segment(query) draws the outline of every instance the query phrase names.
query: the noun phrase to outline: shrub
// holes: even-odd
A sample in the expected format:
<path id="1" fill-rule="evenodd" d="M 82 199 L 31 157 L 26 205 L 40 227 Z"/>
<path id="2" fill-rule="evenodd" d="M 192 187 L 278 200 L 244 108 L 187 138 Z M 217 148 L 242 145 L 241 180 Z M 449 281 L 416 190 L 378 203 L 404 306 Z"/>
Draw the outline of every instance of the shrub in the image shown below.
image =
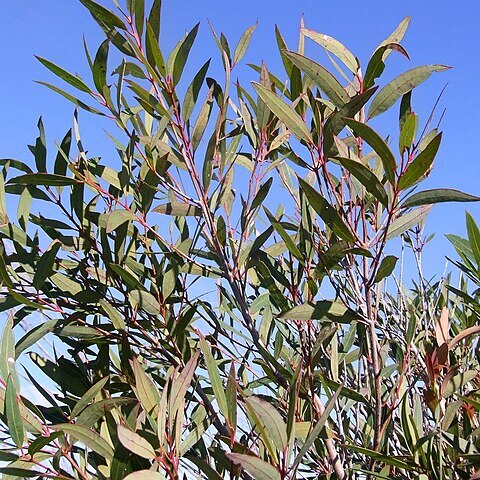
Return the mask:
<path id="1" fill-rule="evenodd" d="M 40 62 L 68 85 L 66 90 L 40 81 L 85 111 L 110 118 L 119 130 L 115 143 L 119 159 L 106 162 L 88 153 L 81 140 L 76 109 L 73 130 L 68 131 L 52 157 L 47 152 L 43 124 L 33 147 L 34 166 L 18 160 L 1 160 L 0 186 L 2 311 L 10 311 L 1 340 L 0 403 L 5 439 L 0 456 L 4 478 L 112 479 L 245 478 L 280 480 L 299 478 L 470 478 L 478 461 L 478 358 L 474 334 L 478 333 L 478 300 L 464 279 L 455 289 L 446 278 L 434 283 L 422 278 L 420 256 L 426 240 L 421 227 L 432 204 L 447 201 L 476 201 L 480 198 L 451 189 L 418 190 L 418 186 L 430 173 L 443 134 L 421 122 L 411 106 L 412 91 L 432 74 L 449 68 L 443 65 L 416 66 L 379 87 L 389 54 L 409 56 L 400 44 L 409 22 L 408 17 L 374 52 L 362 74 L 358 59 L 336 39 L 301 27 L 299 51 L 290 51 L 277 29 L 276 40 L 286 72 L 274 76 L 264 64 L 252 67 L 258 81 L 251 86 L 232 81 L 232 72 L 245 53 L 256 26 L 248 28 L 234 49 L 214 32 L 226 78 L 208 78 L 209 61 L 188 80 L 184 71 L 199 26 L 195 26 L 168 55 L 159 49 L 160 1 L 129 0 L 117 14 L 92 0 L 81 0 L 107 37 L 94 55 L 87 54 L 93 78 L 88 82 L 39 56 Z M 450 237 L 461 257 L 458 267 L 475 285 L 479 285 L 480 233 L 472 218 L 468 217 L 468 239 Z M 409 292 L 397 277 L 407 248 L 418 261 L 420 278 Z M 399 105 L 399 123 L 387 140 L 371 127 L 370 120 Z M 44 399 L 39 402 L 20 395 L 19 364 L 26 354 L 38 369 L 26 368 L 27 381 Z M 314 41 L 332 57 L 333 72 L 303 54 L 303 43 Z M 19 338 L 19 327 L 30 317 L 41 321 Z M 43 337 L 54 339 L 55 345 L 44 348 Z M 11 211 L 12 198 L 18 199 L 16 217 Z M 123 57 L 119 65 L 111 66 L 118 54 Z"/>

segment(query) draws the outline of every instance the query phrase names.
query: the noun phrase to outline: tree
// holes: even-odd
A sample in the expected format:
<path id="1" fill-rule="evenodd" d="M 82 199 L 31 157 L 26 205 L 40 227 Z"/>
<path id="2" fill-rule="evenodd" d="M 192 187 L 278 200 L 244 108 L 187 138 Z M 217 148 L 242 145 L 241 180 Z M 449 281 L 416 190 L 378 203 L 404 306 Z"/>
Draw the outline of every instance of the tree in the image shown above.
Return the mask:
<path id="1" fill-rule="evenodd" d="M 92 0 L 80 0 L 103 30 L 106 38 L 93 56 L 86 52 L 93 77 L 90 83 L 39 56 L 40 62 L 68 85 L 67 90 L 40 81 L 88 113 L 109 117 L 119 129 L 116 163 L 90 156 L 81 141 L 76 109 L 73 130 L 68 130 L 53 158 L 47 154 L 43 123 L 32 147 L 35 165 L 4 158 L 0 183 L 2 311 L 10 311 L 1 340 L 0 402 L 5 440 L 1 453 L 3 478 L 119 479 L 235 478 L 277 480 L 300 478 L 470 478 L 477 463 L 478 359 L 472 343 L 478 330 L 478 301 L 465 282 L 455 289 L 447 278 L 433 284 L 422 277 L 420 255 L 426 241 L 421 226 L 432 204 L 448 201 L 479 201 L 479 197 L 450 189 L 417 190 L 431 169 L 443 135 L 427 121 L 423 126 L 411 106 L 412 91 L 434 73 L 449 69 L 443 65 L 418 66 L 379 87 L 389 54 L 409 56 L 400 44 L 409 23 L 408 18 L 375 50 L 363 73 L 356 57 L 337 40 L 301 26 L 299 51 L 290 50 L 277 29 L 276 39 L 286 73 L 275 75 L 264 65 L 252 67 L 258 79 L 251 87 L 231 80 L 232 72 L 244 55 L 256 26 L 249 27 L 233 50 L 224 35 L 215 36 L 226 78 L 208 78 L 209 61 L 188 81 L 183 73 L 199 26 L 195 26 L 167 56 L 159 47 L 161 1 L 128 0 L 116 14 Z M 468 240 L 451 237 L 461 257 L 458 267 L 478 286 L 480 231 L 468 216 Z M 408 248 L 419 262 L 419 280 L 409 292 L 394 274 L 399 257 L 388 253 L 387 246 L 394 239 L 402 255 Z M 39 403 L 20 396 L 19 359 L 27 354 L 43 375 L 24 370 L 28 380 L 45 399 Z M 399 104 L 399 123 L 387 141 L 370 126 L 370 120 Z M 330 55 L 335 73 L 303 54 L 303 42 L 314 41 Z M 33 314 L 42 321 L 15 341 L 19 328 Z M 55 348 L 39 349 L 45 336 L 55 338 Z M 12 221 L 11 198 L 18 198 L 18 214 Z M 118 66 L 111 65 L 118 52 L 122 58 Z"/>

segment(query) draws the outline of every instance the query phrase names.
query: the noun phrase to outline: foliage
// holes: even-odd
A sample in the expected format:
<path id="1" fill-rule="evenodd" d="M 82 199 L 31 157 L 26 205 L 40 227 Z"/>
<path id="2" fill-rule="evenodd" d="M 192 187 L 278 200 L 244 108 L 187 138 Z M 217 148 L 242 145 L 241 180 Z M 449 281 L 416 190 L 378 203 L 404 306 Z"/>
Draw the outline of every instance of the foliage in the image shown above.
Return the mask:
<path id="1" fill-rule="evenodd" d="M 267 480 L 306 478 L 386 478 L 419 479 L 474 478 L 479 459 L 478 349 L 475 335 L 480 331 L 478 294 L 468 285 L 480 286 L 480 232 L 472 217 L 467 217 L 468 239 L 449 237 L 460 255 L 461 284 L 453 288 L 449 276 L 436 282 L 424 279 L 421 268 L 424 218 L 435 202 L 480 200 L 475 196 L 449 189 L 417 190 L 431 170 L 443 135 L 427 121 L 423 128 L 411 105 L 412 91 L 434 73 L 448 69 L 443 65 L 418 66 L 380 84 L 389 54 L 409 56 L 400 44 L 409 23 L 408 17 L 374 52 L 362 73 L 358 59 L 339 41 L 301 26 L 298 52 L 289 50 L 278 29 L 275 34 L 285 72 L 274 76 L 265 65 L 251 65 L 258 81 L 248 86 L 232 80 L 232 73 L 245 54 L 256 26 L 247 29 L 234 49 L 212 29 L 225 74 L 222 81 L 209 77 L 210 59 L 187 80 L 198 24 L 167 54 L 159 48 L 161 1 L 129 0 L 116 14 L 92 0 L 81 0 L 107 37 L 93 56 L 86 50 L 92 76 L 90 82 L 39 56 L 40 62 L 68 86 L 40 82 L 88 112 L 107 117 L 118 127 L 117 160 L 105 162 L 88 153 L 81 140 L 76 109 L 73 130 L 68 131 L 53 156 L 49 155 L 42 121 L 33 147 L 34 166 L 14 159 L 1 159 L 0 191 L 2 311 L 9 312 L 0 345 L 0 396 L 3 478 L 114 479 L 237 478 Z M 387 139 L 372 128 L 371 120 L 399 104 L 399 124 Z M 26 355 L 37 368 L 25 368 L 26 382 L 44 398 L 38 402 L 21 395 L 20 366 Z M 334 66 L 332 72 L 304 54 L 305 41 L 320 45 Z M 419 277 L 410 291 L 401 283 L 406 254 L 417 260 Z"/>

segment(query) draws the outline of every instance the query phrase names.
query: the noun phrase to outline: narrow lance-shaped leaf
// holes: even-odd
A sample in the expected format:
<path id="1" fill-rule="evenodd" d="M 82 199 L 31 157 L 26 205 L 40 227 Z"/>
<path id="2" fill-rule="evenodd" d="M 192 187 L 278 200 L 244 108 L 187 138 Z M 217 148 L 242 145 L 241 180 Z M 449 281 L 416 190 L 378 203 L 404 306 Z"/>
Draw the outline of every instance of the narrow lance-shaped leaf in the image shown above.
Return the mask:
<path id="1" fill-rule="evenodd" d="M 448 202 L 475 202 L 480 201 L 480 197 L 457 190 L 453 189 L 443 189 L 432 189 L 418 192 L 410 196 L 402 203 L 401 208 L 409 208 L 417 206 Z"/>
<path id="2" fill-rule="evenodd" d="M 373 100 L 370 106 L 367 118 L 370 119 L 381 114 L 387 110 L 403 95 L 416 87 L 429 78 L 432 73 L 448 70 L 450 67 L 443 65 L 433 65 L 429 66 L 423 66 L 412 69 L 400 75 L 380 90 Z"/>
<path id="3" fill-rule="evenodd" d="M 282 53 L 294 64 L 310 78 L 314 81 L 317 85 L 333 103 L 336 107 L 341 107 L 345 104 L 350 101 L 350 97 L 337 79 L 325 68 L 316 62 L 295 52 L 285 51 Z"/>
<path id="4" fill-rule="evenodd" d="M 68 424 L 58 424 L 53 427 L 56 430 L 61 431 L 72 436 L 89 448 L 103 457 L 108 460 L 112 460 L 114 453 L 113 449 L 109 443 L 97 432 L 89 428 L 80 425 Z"/>
<path id="5" fill-rule="evenodd" d="M 136 433 L 125 427 L 121 425 L 118 425 L 117 430 L 118 437 L 123 446 L 133 453 L 143 458 L 149 459 L 153 459 L 155 456 L 155 452 L 153 448 L 147 440 Z"/>
<path id="6" fill-rule="evenodd" d="M 135 380 L 135 393 L 143 407 L 148 413 L 152 412 L 160 402 L 160 395 L 155 385 L 151 379 L 147 374 L 138 360 L 135 357 L 132 362 Z"/>
<path id="7" fill-rule="evenodd" d="M 157 206 L 152 210 L 153 212 L 163 214 L 175 216 L 202 216 L 202 211 L 200 207 L 183 202 L 176 201 L 178 202 L 171 202 Z"/>
<path id="8" fill-rule="evenodd" d="M 353 119 L 345 118 L 344 121 L 353 130 L 356 135 L 360 137 L 370 145 L 379 156 L 382 162 L 385 172 L 387 178 L 393 186 L 395 182 L 396 160 L 391 150 L 381 136 L 365 123 L 359 122 Z"/>
<path id="9" fill-rule="evenodd" d="M 256 24 L 248 28 L 242 35 L 235 49 L 233 62 L 233 66 L 235 65 L 242 59 L 246 52 L 250 43 L 252 36 L 258 25 L 258 21 Z"/>
<path id="10" fill-rule="evenodd" d="M 286 125 L 289 130 L 293 133 L 298 140 L 302 140 L 308 143 L 312 143 L 313 141 L 311 134 L 304 121 L 300 118 L 296 112 L 274 93 L 260 84 L 252 82 L 254 88 L 260 97 L 276 117 Z"/>
<path id="11" fill-rule="evenodd" d="M 469 242 L 476 262 L 480 267 L 480 230 L 477 225 L 475 221 L 470 213 L 466 212 L 466 222 L 468 237 Z"/>
<path id="12" fill-rule="evenodd" d="M 339 41 L 327 35 L 316 32 L 305 28 L 300 29 L 301 34 L 311 39 L 333 54 L 342 61 L 347 68 L 353 73 L 356 73 L 359 67 L 358 62 L 354 55 Z"/>
<path id="13" fill-rule="evenodd" d="M 46 279 L 51 275 L 58 250 L 60 249 L 61 245 L 60 241 L 55 241 L 49 248 L 48 250 L 44 252 L 40 260 L 37 265 L 35 273 L 33 279 L 33 286 L 38 290 L 42 287 Z"/>
<path id="14" fill-rule="evenodd" d="M 408 230 L 422 221 L 431 209 L 432 208 L 431 204 L 411 211 L 405 214 L 400 216 L 394 221 L 393 221 L 389 227 L 388 232 L 386 239 L 389 240 L 398 236 Z"/>
<path id="15" fill-rule="evenodd" d="M 59 175 L 44 173 L 35 173 L 29 174 L 21 175 L 11 179 L 7 183 L 7 185 L 12 184 L 34 185 L 49 186 L 68 186 L 77 184 L 79 182 L 75 179 L 66 177 Z"/>
<path id="16" fill-rule="evenodd" d="M 251 411 L 253 411 L 260 422 L 262 422 L 262 426 L 265 432 L 273 442 L 278 451 L 283 451 L 287 444 L 288 440 L 287 436 L 286 425 L 277 409 L 272 405 L 266 401 L 258 397 L 253 396 L 247 398 L 245 402 Z"/>
<path id="17" fill-rule="evenodd" d="M 404 190 L 415 184 L 424 174 L 428 172 L 432 165 L 439 148 L 442 136 L 442 132 L 435 136 L 422 152 L 410 163 L 400 179 L 398 184 L 399 190 Z"/>
<path id="18" fill-rule="evenodd" d="M 302 253 L 292 239 L 285 230 L 281 223 L 276 219 L 274 215 L 270 213 L 266 207 L 264 207 L 265 212 L 270 222 L 275 230 L 280 236 L 285 243 L 287 248 L 300 262 L 304 261 Z"/>
<path id="19" fill-rule="evenodd" d="M 110 41 L 107 38 L 100 46 L 96 54 L 93 65 L 93 80 L 98 92 L 102 95 L 104 95 L 104 88 L 107 83 L 106 79 L 107 75 L 107 61 L 108 57 L 109 45 Z"/>
<path id="20" fill-rule="evenodd" d="M 404 37 L 410 23 L 411 18 L 407 15 L 399 24 L 392 34 L 383 41 L 379 46 L 380 47 L 389 44 L 394 43 L 399 44 Z M 384 61 L 388 56 L 392 50 L 388 50 L 384 52 L 383 59 Z"/>
<path id="21" fill-rule="evenodd" d="M 5 415 L 6 415 L 9 432 L 16 446 L 20 448 L 25 440 L 25 431 L 20 410 L 17 389 L 15 385 L 15 381 L 11 374 L 9 375 L 6 383 L 5 404 Z"/>
<path id="22" fill-rule="evenodd" d="M 183 72 L 189 54 L 198 32 L 199 24 L 197 23 L 192 30 L 188 33 L 184 39 L 180 41 L 172 52 L 167 62 L 167 72 L 172 76 L 173 82 L 176 85 L 179 81 Z"/>
<path id="23" fill-rule="evenodd" d="M 254 477 L 257 480 L 282 480 L 279 471 L 273 466 L 271 464 L 264 461 L 255 456 L 237 453 L 226 453 L 227 458 L 238 464 Z"/>
<path id="24" fill-rule="evenodd" d="M 90 93 L 91 90 L 80 77 L 72 74 L 61 67 L 50 61 L 39 56 L 35 56 L 39 62 L 41 62 L 43 65 L 60 78 L 75 88 L 83 92 Z"/>
<path id="25" fill-rule="evenodd" d="M 92 0 L 80 0 L 81 3 L 89 10 L 91 14 L 98 23 L 103 24 L 109 27 L 114 28 L 118 28 L 123 30 L 127 30 L 125 24 L 114 14 L 103 6 Z"/>
<path id="26" fill-rule="evenodd" d="M 178 410 L 182 404 L 185 398 L 185 396 L 193 378 L 200 354 L 200 351 L 197 351 L 186 364 L 184 368 L 181 371 L 177 378 L 171 380 L 171 391 L 170 398 L 169 415 L 175 416 Z"/>
<path id="27" fill-rule="evenodd" d="M 299 180 L 300 186 L 307 198 L 310 204 L 332 231 L 341 238 L 348 241 L 354 241 L 354 236 L 348 226 L 344 222 L 340 215 L 314 188 L 302 179 L 300 177 Z"/>
<path id="28" fill-rule="evenodd" d="M 222 380 L 218 371 L 217 365 L 211 352 L 211 346 L 201 334 L 200 339 L 200 344 L 204 357 L 213 392 L 221 412 L 228 419 L 228 405 Z"/>
<path id="29" fill-rule="evenodd" d="M 366 166 L 356 160 L 340 157 L 336 158 L 347 171 L 360 181 L 360 182 L 366 189 L 370 193 L 386 207 L 388 204 L 388 196 L 382 184 L 374 173 Z"/>

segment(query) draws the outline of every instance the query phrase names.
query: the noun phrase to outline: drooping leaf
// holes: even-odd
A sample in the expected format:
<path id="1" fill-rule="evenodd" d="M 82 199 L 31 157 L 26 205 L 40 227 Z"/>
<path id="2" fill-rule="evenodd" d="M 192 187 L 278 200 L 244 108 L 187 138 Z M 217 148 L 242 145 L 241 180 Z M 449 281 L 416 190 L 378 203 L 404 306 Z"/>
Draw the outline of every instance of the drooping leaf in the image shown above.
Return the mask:
<path id="1" fill-rule="evenodd" d="M 432 189 L 418 192 L 410 196 L 402 203 L 401 208 L 409 208 L 417 206 L 435 204 L 445 202 L 475 202 L 480 201 L 480 197 L 457 190 L 453 189 Z"/>
<path id="2" fill-rule="evenodd" d="M 93 65 L 93 80 L 98 92 L 102 95 L 106 94 L 105 93 L 104 89 L 107 84 L 107 62 L 108 56 L 110 39 L 106 39 L 100 46 L 96 54 Z"/>
<path id="3" fill-rule="evenodd" d="M 429 78 L 432 73 L 448 70 L 450 67 L 443 65 L 432 65 L 417 67 L 401 74 L 380 90 L 374 98 L 369 109 L 367 119 L 374 118 L 387 110 L 403 95 L 416 87 Z"/>
<path id="4" fill-rule="evenodd" d="M 77 76 L 72 74 L 50 61 L 39 56 L 35 56 L 43 65 L 60 78 L 65 81 L 72 86 L 83 92 L 90 93 L 91 89 L 87 86 L 81 78 Z"/>
<path id="5" fill-rule="evenodd" d="M 89 10 L 91 14 L 98 23 L 104 24 L 108 27 L 113 28 L 118 28 L 123 30 L 127 30 L 125 24 L 114 14 L 103 6 L 92 0 L 80 0 L 81 3 Z"/>

